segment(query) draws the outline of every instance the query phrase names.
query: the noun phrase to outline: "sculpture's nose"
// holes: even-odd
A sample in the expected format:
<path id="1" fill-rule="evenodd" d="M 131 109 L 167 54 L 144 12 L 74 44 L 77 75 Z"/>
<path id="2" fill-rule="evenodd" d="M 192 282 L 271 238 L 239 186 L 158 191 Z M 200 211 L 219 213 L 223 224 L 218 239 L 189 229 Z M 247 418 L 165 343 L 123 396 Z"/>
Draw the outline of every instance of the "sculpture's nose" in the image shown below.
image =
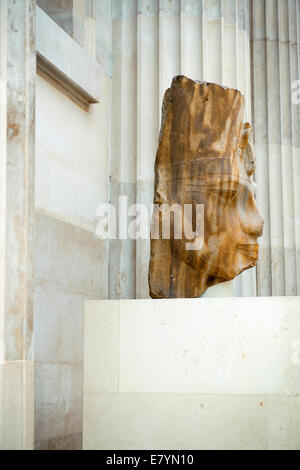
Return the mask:
<path id="1" fill-rule="evenodd" d="M 240 211 L 240 218 L 243 231 L 249 235 L 253 237 L 258 238 L 262 236 L 263 232 L 264 220 L 263 216 L 260 211 L 253 196 L 252 196 L 248 202 L 247 206 L 244 210 Z"/>
<path id="2" fill-rule="evenodd" d="M 264 219 L 262 215 L 258 209 L 259 214 L 258 218 L 257 223 L 251 234 L 251 235 L 256 237 L 257 238 L 261 237 L 263 233 Z"/>

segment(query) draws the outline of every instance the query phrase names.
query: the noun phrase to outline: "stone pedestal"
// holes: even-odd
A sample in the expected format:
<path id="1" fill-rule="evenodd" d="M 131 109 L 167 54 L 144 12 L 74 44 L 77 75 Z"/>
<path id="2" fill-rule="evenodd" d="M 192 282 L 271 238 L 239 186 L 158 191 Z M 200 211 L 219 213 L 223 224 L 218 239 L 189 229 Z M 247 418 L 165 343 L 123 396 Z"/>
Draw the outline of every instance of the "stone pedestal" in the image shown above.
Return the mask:
<path id="1" fill-rule="evenodd" d="M 84 409 L 83 444 L 86 449 L 299 449 L 300 445 L 300 298 L 278 297 L 274 298 L 229 298 L 207 299 L 92 301 L 87 302 L 85 310 Z"/>

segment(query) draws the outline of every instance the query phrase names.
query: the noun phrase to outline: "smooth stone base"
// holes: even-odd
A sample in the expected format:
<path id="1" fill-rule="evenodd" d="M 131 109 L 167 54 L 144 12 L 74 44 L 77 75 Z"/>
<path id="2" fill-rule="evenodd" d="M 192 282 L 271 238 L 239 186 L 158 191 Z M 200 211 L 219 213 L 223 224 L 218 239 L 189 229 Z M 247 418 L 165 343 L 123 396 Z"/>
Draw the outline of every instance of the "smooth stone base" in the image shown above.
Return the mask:
<path id="1" fill-rule="evenodd" d="M 83 428 L 83 449 L 300 449 L 300 297 L 270 297 L 266 298 L 238 298 L 150 300 L 87 301 L 85 311 L 84 409 Z"/>

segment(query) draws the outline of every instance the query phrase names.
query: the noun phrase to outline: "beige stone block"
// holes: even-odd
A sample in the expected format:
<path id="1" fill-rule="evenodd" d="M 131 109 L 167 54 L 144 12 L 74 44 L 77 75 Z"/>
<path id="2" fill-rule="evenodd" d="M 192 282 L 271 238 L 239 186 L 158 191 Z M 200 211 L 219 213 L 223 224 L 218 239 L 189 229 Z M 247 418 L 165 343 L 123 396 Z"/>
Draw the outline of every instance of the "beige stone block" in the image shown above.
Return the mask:
<path id="1" fill-rule="evenodd" d="M 82 450 L 82 432 L 77 432 L 79 433 L 74 433 L 70 434 L 57 436 L 46 440 L 35 443 L 35 450 Z"/>
<path id="2" fill-rule="evenodd" d="M 55 439 L 64 435 L 78 433 L 82 431 L 82 407 L 78 406 L 78 401 L 68 401 L 67 404 L 62 401 L 58 401 L 51 404 L 43 404 L 36 410 L 35 419 L 35 440 L 36 444 L 40 442 L 46 442 L 44 441 Z"/>
<path id="3" fill-rule="evenodd" d="M 23 395 L 23 417 L 24 421 L 23 428 L 23 449 L 30 450 L 34 449 L 34 401 L 35 397 L 34 384 L 34 361 L 25 361 L 24 363 L 23 376 L 23 380 L 24 392 L 25 398 Z"/>
<path id="4" fill-rule="evenodd" d="M 300 311 L 299 298 L 294 297 L 234 298 L 140 300 L 100 301 L 88 302 L 92 307 L 92 313 L 86 313 L 86 321 L 90 322 L 84 338 L 92 351 L 84 358 L 87 369 L 87 380 L 95 380 L 92 391 L 85 388 L 84 399 L 83 444 L 85 449 L 278 449 L 299 449 L 299 434 L 300 372 L 299 365 Z M 119 387 L 112 391 L 118 393 L 104 393 L 102 386 L 112 369 L 111 362 L 105 358 L 111 356 L 111 342 L 115 337 L 115 327 L 109 332 L 106 319 L 119 308 L 118 334 Z M 103 335 L 109 335 L 111 340 L 97 341 L 102 322 Z M 98 363 L 93 359 L 104 356 L 101 373 L 97 372 Z"/>
<path id="5" fill-rule="evenodd" d="M 266 400 L 267 412 L 268 449 L 273 450 L 300 450 L 300 394 L 297 396 L 268 396 Z"/>
<path id="6" fill-rule="evenodd" d="M 35 368 L 35 442 L 39 442 L 45 440 L 53 438 L 60 435 L 81 432 L 82 426 L 82 397 L 83 389 L 82 384 L 83 380 L 82 363 L 66 363 L 62 364 L 58 363 L 36 363 Z"/>
<path id="7" fill-rule="evenodd" d="M 85 397 L 85 412 L 83 438 L 83 448 L 88 450 L 101 449 L 109 450 L 154 449 L 173 449 L 184 450 L 207 449 L 265 449 L 267 445 L 266 409 L 263 396 L 255 395 L 160 394 L 133 394 L 129 393 L 111 394 L 87 393 Z"/>
<path id="8" fill-rule="evenodd" d="M 36 212 L 36 239 L 35 262 L 35 270 L 36 282 L 42 285 L 51 285 L 69 292 L 81 293 L 86 298 L 105 298 L 107 295 L 107 264 L 108 248 L 107 241 L 97 239 L 96 235 L 86 230 L 43 213 Z"/>
<path id="9" fill-rule="evenodd" d="M 0 364 L 0 377 L 1 381 L 0 388 L 1 411 L 0 434 L 0 450 L 28 450 L 33 449 L 34 437 L 34 400 L 33 377 L 33 362 L 25 361 L 11 361 Z"/>
<path id="10" fill-rule="evenodd" d="M 42 404 L 52 404 L 61 401 L 66 403 L 66 408 L 69 400 L 80 400 L 82 392 L 82 363 L 70 363 L 36 362 L 35 366 L 36 374 L 36 382 L 35 386 L 36 390 L 36 402 Z"/>
<path id="11" fill-rule="evenodd" d="M 55 286 L 51 283 L 37 283 L 34 296 L 35 320 L 35 348 L 36 360 L 40 362 L 59 362 L 63 363 L 72 362 L 82 362 L 83 354 L 83 314 L 84 300 L 85 296 L 80 293 L 66 291 Z"/>
<path id="12" fill-rule="evenodd" d="M 90 106 L 88 112 L 82 109 L 41 77 L 37 76 L 36 114 L 36 166 L 35 205 L 39 210 L 44 211 L 75 225 L 85 228 L 93 232 L 95 228 L 97 206 L 101 203 L 108 202 L 109 162 L 109 127 L 109 79 L 102 73 L 100 84 L 104 91 L 101 97 L 101 102 Z"/>
<path id="13" fill-rule="evenodd" d="M 85 303 L 84 346 L 84 388 L 85 392 L 114 392 L 118 391 L 118 360 L 119 348 L 118 341 L 119 337 L 118 310 L 119 302 L 113 301 L 89 301 Z"/>
<path id="14" fill-rule="evenodd" d="M 119 388 L 121 392 L 216 393 L 292 394 L 300 391 L 300 369 L 292 362 L 293 346 L 300 336 L 299 325 L 299 297 L 283 298 L 245 298 L 150 300 L 120 301 L 119 347 Z"/>
<path id="15" fill-rule="evenodd" d="M 23 428 L 22 417 L 22 394 L 23 390 L 22 377 L 23 366 L 22 362 L 16 361 L 12 361 L 0 365 L 2 372 L 2 405 L 1 442 L 0 448 L 3 450 L 18 450 L 22 449 L 22 432 Z"/>
<path id="16" fill-rule="evenodd" d="M 99 298 L 107 296 L 107 247 L 90 232 L 39 212 L 36 218 L 36 230 L 37 236 L 35 258 L 36 277 L 34 305 L 35 329 L 35 352 L 36 366 L 35 371 L 36 393 L 35 412 L 36 416 L 35 431 L 35 441 L 40 442 L 67 434 L 82 432 L 83 349 L 83 322 L 84 300 L 88 298 Z"/>

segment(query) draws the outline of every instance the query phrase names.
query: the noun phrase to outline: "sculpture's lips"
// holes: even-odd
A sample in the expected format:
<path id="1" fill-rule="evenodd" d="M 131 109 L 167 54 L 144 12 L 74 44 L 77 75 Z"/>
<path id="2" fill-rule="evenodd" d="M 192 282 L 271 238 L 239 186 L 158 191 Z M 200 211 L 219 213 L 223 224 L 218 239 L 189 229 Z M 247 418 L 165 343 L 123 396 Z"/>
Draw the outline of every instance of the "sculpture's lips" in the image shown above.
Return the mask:
<path id="1" fill-rule="evenodd" d="M 244 254 L 252 258 L 258 259 L 258 244 L 253 244 L 238 244 L 236 248 Z"/>

